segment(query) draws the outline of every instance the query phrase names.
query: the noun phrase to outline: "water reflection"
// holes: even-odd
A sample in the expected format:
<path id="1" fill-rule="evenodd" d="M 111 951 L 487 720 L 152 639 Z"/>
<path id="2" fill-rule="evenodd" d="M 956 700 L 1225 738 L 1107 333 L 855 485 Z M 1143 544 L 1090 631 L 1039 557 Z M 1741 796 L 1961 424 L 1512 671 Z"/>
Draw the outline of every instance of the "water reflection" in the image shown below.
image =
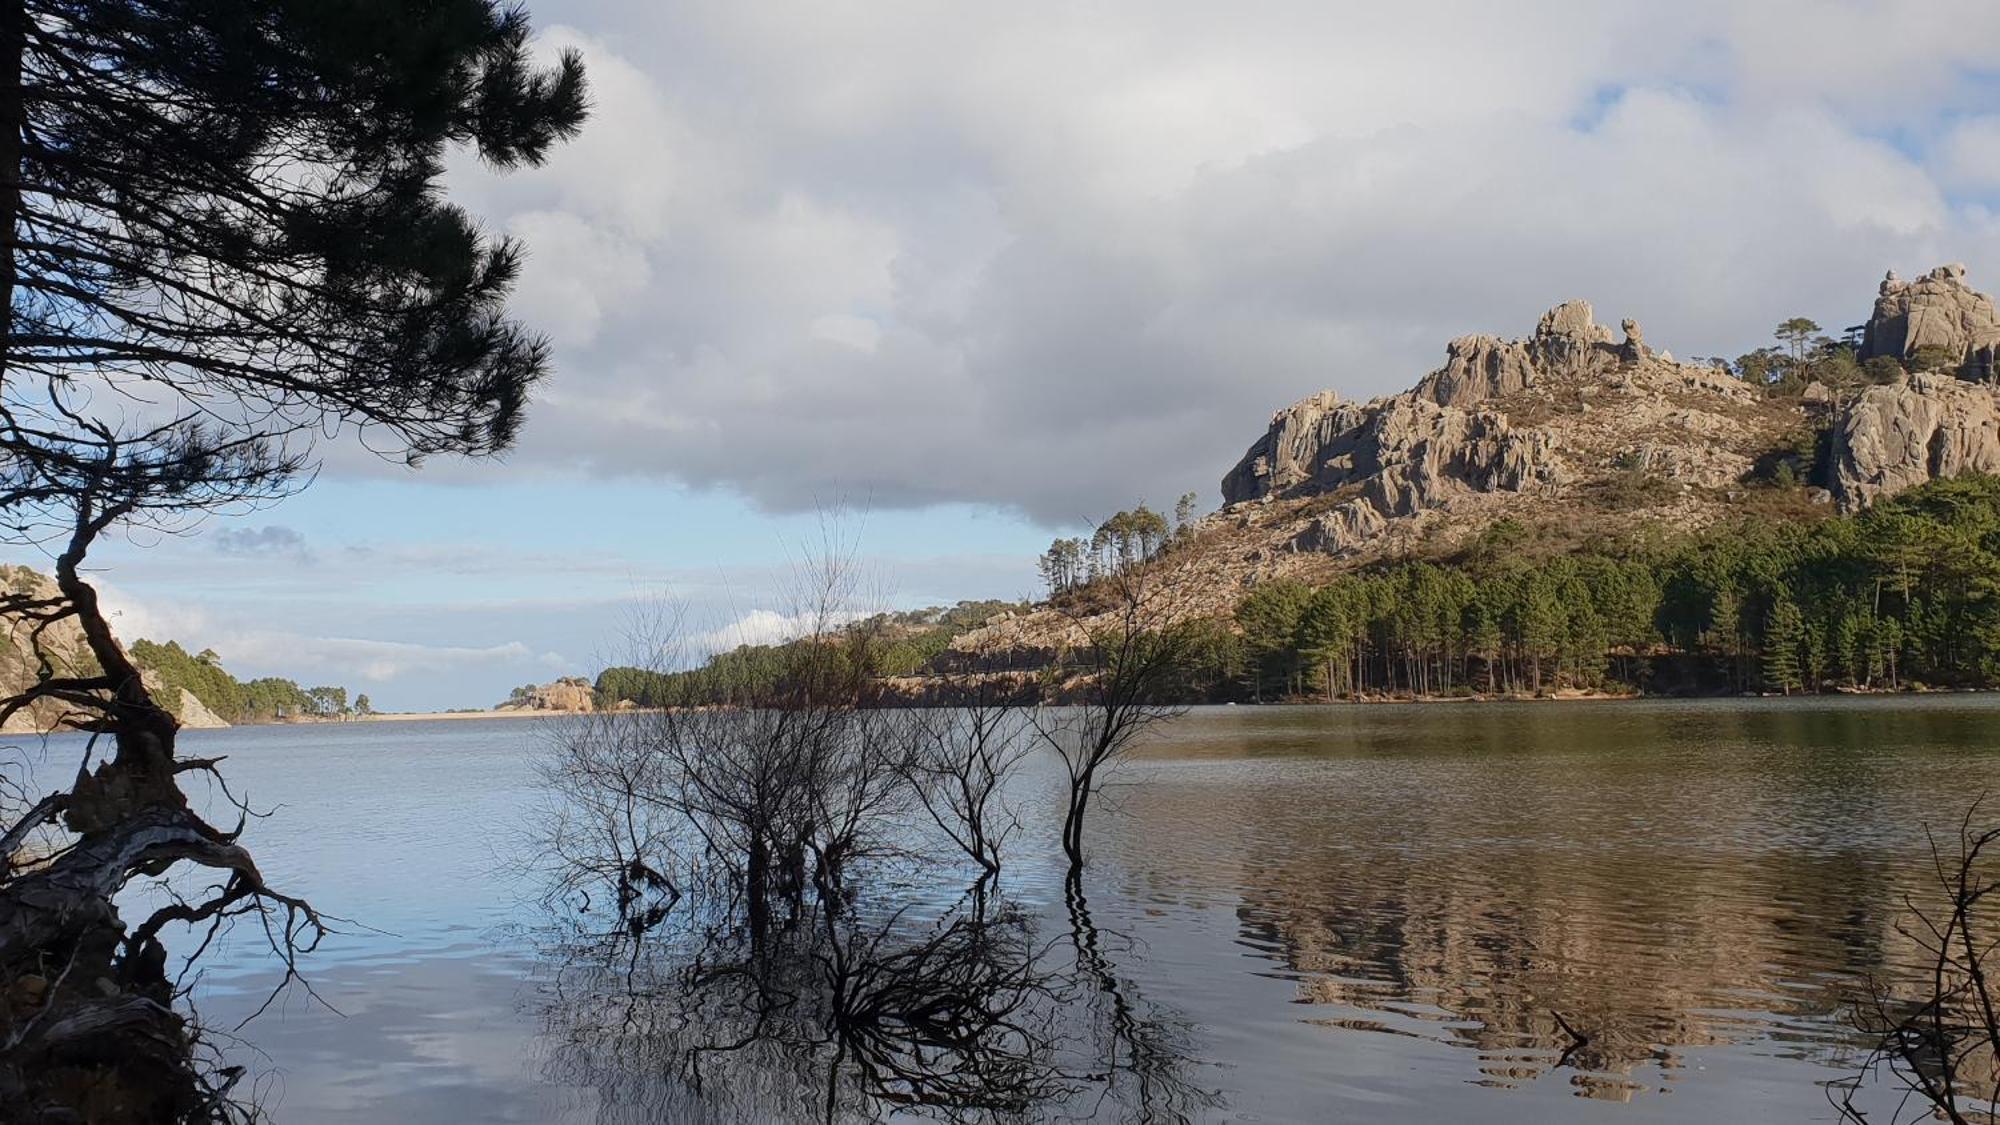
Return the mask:
<path id="1" fill-rule="evenodd" d="M 911 905 L 868 921 L 860 911 L 818 909 L 810 920 L 751 943 L 724 929 L 635 934 L 628 925 L 594 933 L 574 918 L 548 950 L 550 969 L 543 1007 L 547 1081 L 598 1091 L 598 1122 L 874 1122 L 894 1111 L 950 1122 L 1050 1119 L 1185 1122 L 1220 1099 L 1195 1081 L 1195 1041 L 1190 1024 L 1148 999 L 1119 963 L 1120 937 L 1099 930 L 1078 887 L 1067 899 L 1068 929 L 1050 939 L 1035 915 L 1011 903 L 987 880 L 980 880 L 957 904 L 923 921 Z"/>
<path id="2" fill-rule="evenodd" d="M 1855 1052 L 1851 1007 L 1868 979 L 1921 972 L 1921 953 L 1896 926 L 1908 896 L 1932 892 L 1918 851 L 1923 821 L 1954 815 L 1938 801 L 1940 773 L 1964 773 L 1962 793 L 1990 777 L 1989 736 L 1962 713 L 1934 715 L 1620 708 L 1548 714 L 1475 706 L 1396 716 L 1381 728 L 1382 712 L 1202 721 L 1126 790 L 1129 825 L 1176 825 L 1176 832 L 1118 841 L 1132 866 L 1152 873 L 1152 898 L 1231 894 L 1241 943 L 1279 966 L 1318 1027 L 1416 1038 L 1470 1050 L 1474 1083 L 1509 1088 L 1562 1070 L 1578 1095 L 1622 1100 L 1681 1080 L 1688 1051 L 1757 1039 L 1771 1052 L 1841 1068 Z"/>
<path id="3" fill-rule="evenodd" d="M 1082 941 L 1064 895 L 1057 838 L 1062 778 L 1028 767 L 1009 799 L 1024 821 L 986 910 L 992 935 L 1012 924 L 1051 980 L 1008 1016 L 1050 1036 L 1044 1059 L 1073 1091 L 1021 1112 L 965 1111 L 990 1118 L 1139 1119 L 1150 1096 L 1158 1120 L 1608 1122 L 1833 1120 L 1822 1084 L 1855 1074 L 1867 1048 L 1844 1004 L 1873 975 L 1915 969 L 1896 923 L 1905 896 L 1930 890 L 1922 824 L 1952 818 L 2000 777 L 2000 697 L 1889 700 L 1305 709 L 1243 708 L 1197 713 L 1163 730 L 1148 757 L 1119 778 L 1094 829 Z M 291 1122 L 822 1120 L 838 1037 L 826 1024 L 825 934 L 788 932 L 763 969 L 771 995 L 799 995 L 765 1023 L 791 1022 L 750 1062 L 703 1057 L 709 1081 L 695 1090 L 683 1070 L 684 1050 L 743 1033 L 745 976 L 688 980 L 693 965 L 736 968 L 745 954 L 647 930 L 639 942 L 616 930 L 615 894 L 593 893 L 596 914 L 514 940 L 540 882 L 522 883 L 521 810 L 535 804 L 534 742 L 518 722 L 333 726 L 197 732 L 202 755 L 227 753 L 256 799 L 285 809 L 258 832 L 265 869 L 367 924 L 314 965 L 316 985 L 346 1017 L 303 1004 L 251 1027 L 259 1052 L 239 1059 L 273 1081 L 277 1118 Z M 867 884 L 840 942 L 869 958 L 921 946 L 975 906 L 957 900 L 976 869 L 928 863 Z M 220 1019 L 248 1014 L 270 982 L 242 975 L 265 962 L 245 947 L 236 977 L 211 976 L 203 1002 Z M 867 1081 L 848 1060 L 837 1067 L 840 1113 L 863 1117 Z M 1130 1062 L 1149 1034 L 1178 1069 L 1163 1086 Z M 697 984 L 736 1022 L 710 1026 Z M 1572 1055 L 1556 1013 L 1590 1040 Z M 1893 1085 L 1874 1120 L 1895 1118 Z M 889 1041 L 913 1041 L 890 1020 Z"/>

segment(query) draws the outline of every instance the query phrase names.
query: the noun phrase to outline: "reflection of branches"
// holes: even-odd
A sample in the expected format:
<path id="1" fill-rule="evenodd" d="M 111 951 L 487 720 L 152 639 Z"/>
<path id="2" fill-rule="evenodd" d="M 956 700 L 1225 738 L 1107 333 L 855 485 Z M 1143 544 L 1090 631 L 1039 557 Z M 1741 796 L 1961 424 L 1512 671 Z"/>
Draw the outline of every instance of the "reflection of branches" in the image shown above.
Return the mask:
<path id="1" fill-rule="evenodd" d="M 573 936 L 559 948 L 552 1022 L 555 1078 L 600 1087 L 606 1108 L 677 1120 L 872 1120 L 903 1107 L 935 1119 L 977 1121 L 1066 1114 L 1095 1087 L 1098 1104 L 1126 1104 L 1137 1121 L 1183 1121 L 1214 1100 L 1188 1082 L 1188 1029 L 1145 1003 L 1102 946 L 1077 893 L 1076 958 L 1037 945 L 1032 918 L 1008 903 L 1001 890 L 1002 849 L 1018 824 L 1004 790 L 1036 740 L 1020 701 L 975 672 L 953 710 L 893 710 L 876 706 L 880 617 L 852 625 L 844 562 L 828 561 L 794 616 L 811 624 L 806 637 L 766 652 L 742 679 L 653 674 L 648 711 L 589 715 L 566 727 L 545 762 L 544 860 L 553 870 L 546 904 L 566 915 Z M 1154 675 L 1123 676 L 1163 659 L 1155 640 L 1129 636 L 1117 640 L 1109 725 L 1077 728 L 1097 755 L 1079 766 L 1086 804 L 1106 765 L 1167 709 L 1152 706 Z M 976 878 L 957 904 L 935 915 L 928 895 L 960 856 L 977 865 Z M 1067 719 L 1043 711 L 1039 733 L 1052 736 Z M 1082 822 L 1078 804 L 1064 835 L 1074 843 Z M 599 902 L 615 906 L 615 922 L 600 922 Z M 675 651 L 653 637 L 649 652 Z"/>
<path id="2" fill-rule="evenodd" d="M 950 911 L 928 930 L 913 930 L 902 915 L 871 924 L 822 911 L 817 925 L 784 932 L 760 950 L 712 933 L 689 943 L 656 943 L 637 960 L 628 953 L 630 939 L 617 935 L 567 945 L 557 976 L 559 1001 L 547 1012 L 564 1047 L 552 1061 L 557 1078 L 607 1088 L 606 1102 L 675 1110 L 676 1118 L 845 1121 L 875 1119 L 886 1106 L 921 1106 L 943 1120 L 985 1120 L 1063 1101 L 1073 1089 L 1057 1064 L 1057 990 L 1024 914 L 983 903 Z M 647 1091 L 629 1088 L 640 1075 L 658 1076 Z"/>
<path id="3" fill-rule="evenodd" d="M 1067 884 L 1066 901 L 1081 984 L 1094 992 L 1100 1007 L 1101 1042 L 1096 1055 L 1102 1062 L 1105 1093 L 1122 1107 L 1125 1119 L 1149 1124 L 1192 1122 L 1201 1111 L 1221 1105 L 1220 1095 L 1197 1085 L 1190 1071 L 1193 1065 L 1191 1027 L 1174 1015 L 1146 1004 L 1135 983 L 1121 975 L 1117 963 L 1106 951 L 1106 937 L 1093 921 L 1080 879 L 1072 877 Z"/>
<path id="4" fill-rule="evenodd" d="M 1026 918 L 1007 909 L 992 915 L 983 899 L 970 910 L 951 913 L 932 933 L 917 940 L 896 940 L 889 928 L 863 933 L 828 927 L 828 952 L 821 957 L 829 990 L 829 1025 L 836 1036 L 836 1062 L 848 1061 L 862 1090 L 882 1103 L 950 1110 L 956 1115 L 980 1111 L 1019 1114 L 1064 1097 L 1070 1088 L 1051 1062 L 1054 1044 L 1048 998 L 1052 978 L 1041 968 Z"/>
<path id="5" fill-rule="evenodd" d="M 1976 802 L 1960 825 L 1956 855 L 1930 838 L 1935 875 L 1946 896 L 1943 909 L 1908 903 L 1909 919 L 1897 928 L 1925 952 L 1929 969 L 1922 979 L 1913 981 L 1915 997 L 1899 994 L 1893 982 L 1876 982 L 1859 1023 L 1877 1041 L 1857 1076 L 1833 1086 L 1834 1099 L 1845 1120 L 1864 1122 L 1870 1120 L 1857 1103 L 1857 1095 L 1872 1074 L 1886 1070 L 1919 1105 L 1919 1117 L 1930 1116 L 1962 1125 L 2000 1122 L 2000 994 L 1996 994 L 1992 956 L 2000 941 L 2000 918 L 1990 905 L 2000 886 L 1991 851 L 2000 841 L 2000 827 L 1979 832 L 1971 826 L 1980 806 Z"/>
<path id="6" fill-rule="evenodd" d="M 581 911 L 564 921 L 550 958 L 548 1078 L 598 1089 L 602 1121 L 837 1122 L 877 1120 L 900 1108 L 948 1122 L 1121 1116 L 1147 1122 L 1186 1122 L 1219 1100 L 1192 1083 L 1192 1036 L 1186 1023 L 1146 1001 L 1075 894 L 1066 941 L 1039 942 L 1035 918 L 1009 902 L 984 873 L 954 906 L 930 916 L 918 901 L 880 901 L 884 882 L 861 883 L 840 903 L 807 898 L 810 924 L 776 928 L 761 937 L 727 921 L 741 906 L 714 881 L 687 884 L 688 894 L 653 926 L 603 926 Z"/>

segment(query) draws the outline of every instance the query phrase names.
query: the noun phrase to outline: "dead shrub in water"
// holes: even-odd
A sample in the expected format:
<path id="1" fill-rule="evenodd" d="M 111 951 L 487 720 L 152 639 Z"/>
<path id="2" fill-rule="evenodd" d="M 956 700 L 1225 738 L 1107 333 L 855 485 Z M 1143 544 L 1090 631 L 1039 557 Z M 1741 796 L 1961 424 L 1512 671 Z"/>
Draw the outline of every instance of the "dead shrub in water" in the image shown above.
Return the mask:
<path id="1" fill-rule="evenodd" d="M 2000 988 L 1993 979 L 1995 950 L 2000 939 L 2000 827 L 1977 832 L 1972 826 L 1981 806 L 1977 802 L 1960 824 L 1955 848 L 1930 838 L 1934 874 L 1944 899 L 1937 905 L 1908 904 L 1909 916 L 1897 928 L 1924 953 L 1926 972 L 1905 981 L 1873 981 L 1857 1022 L 1874 1044 L 1857 1075 L 1833 1086 L 1833 1098 L 1844 1120 L 1861 1123 L 1873 1120 L 1859 1104 L 1859 1094 L 1871 1079 L 1885 1075 L 1901 1086 L 1918 1110 L 1909 1120 L 1932 1118 L 1962 1125 L 2000 1122 Z"/>

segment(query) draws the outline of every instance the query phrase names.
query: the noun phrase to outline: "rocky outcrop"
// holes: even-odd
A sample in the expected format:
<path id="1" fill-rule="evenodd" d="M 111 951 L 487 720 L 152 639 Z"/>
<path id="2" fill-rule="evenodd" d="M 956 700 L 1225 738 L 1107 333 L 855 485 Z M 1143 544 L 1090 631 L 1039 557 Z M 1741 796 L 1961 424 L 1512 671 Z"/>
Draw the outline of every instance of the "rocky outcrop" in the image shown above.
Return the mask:
<path id="1" fill-rule="evenodd" d="M 1440 405 L 1413 393 L 1363 404 L 1340 403 L 1327 391 L 1275 415 L 1270 431 L 1224 481 L 1225 500 L 1231 503 L 1254 499 L 1334 493 L 1353 485 L 1383 515 L 1408 515 L 1434 505 L 1457 489 L 1517 491 L 1559 477 L 1560 467 L 1544 434 L 1513 431 L 1502 413 Z"/>
<path id="2" fill-rule="evenodd" d="M 230 723 L 214 713 L 199 697 L 185 688 L 175 688 L 166 684 L 157 672 L 151 669 L 141 669 L 141 678 L 154 698 L 169 710 L 184 729 L 218 729 L 230 727 Z"/>
<path id="3" fill-rule="evenodd" d="M 1830 428 L 1826 460 L 1792 465 L 1794 477 L 1813 476 L 1848 511 L 1931 480 L 1970 472 L 2000 472 L 2000 386 L 1991 379 L 2000 342 L 2000 314 L 1989 297 L 1971 288 L 1965 267 L 1947 264 L 1910 283 L 1888 275 L 1865 330 L 1864 358 L 1884 356 L 1903 362 L 1942 355 L 1953 370 L 1917 374 L 1855 392 L 1813 383 L 1801 398 L 1774 401 L 1715 367 L 1681 364 L 1647 346 L 1637 321 L 1624 320 L 1622 342 L 1596 323 L 1589 303 L 1571 300 L 1547 312 L 1525 340 L 1474 334 L 1450 342 L 1444 364 L 1401 395 L 1353 404 L 1327 390 L 1277 413 L 1268 431 L 1222 482 L 1225 506 L 1316 499 L 1301 510 L 1264 519 L 1288 525 L 1287 549 L 1348 555 L 1414 517 L 1442 510 L 1491 515 L 1474 498 L 1538 494 L 1565 503 L 1598 497 L 1616 505 L 1678 502 L 1683 519 L 1721 511 L 1757 466 L 1798 447 L 1802 434 Z"/>
<path id="4" fill-rule="evenodd" d="M 1904 383 L 1867 388 L 1848 406 L 1834 431 L 1828 485 L 1841 508 L 1850 510 L 1937 478 L 1972 472 L 2000 472 L 2000 397 L 1991 386 L 1940 374 L 1917 374 Z"/>
<path id="5" fill-rule="evenodd" d="M 1747 518 L 1813 518 L 1835 499 L 1849 510 L 1944 475 L 2000 470 L 2000 386 L 1944 373 L 1909 375 L 1877 363 L 1869 374 L 1898 380 L 1857 391 L 1852 382 L 1810 383 L 1803 394 L 1774 394 L 1713 363 L 1682 363 L 1649 342 L 1636 320 L 1622 321 L 1622 338 L 1596 323 L 1591 305 L 1573 300 L 1548 311 L 1524 340 L 1477 334 L 1451 341 L 1442 364 L 1402 394 L 1356 403 L 1324 390 L 1272 415 L 1268 428 L 1222 480 L 1223 503 L 1170 557 L 1192 613 L 1226 618 L 1244 590 L 1278 578 L 1313 582 L 1384 559 L 1437 556 L 1464 549 L 1498 520 L 1512 520 L 1551 551 L 1653 529 L 1680 532 Z M 1969 289 L 1963 268 L 1945 266 L 1916 283 L 1885 284 L 1868 336 L 1897 359 L 1922 347 L 1959 348 L 1972 361 L 1993 339 L 1993 302 Z M 1090 628 L 1069 607 L 1040 609 L 955 644 L 1052 651 L 1086 642 Z M 1789 311 L 1778 297 L 1770 312 Z"/>
<path id="6" fill-rule="evenodd" d="M 1287 494 L 1315 478 L 1319 455 L 1338 435 L 1358 424 L 1360 407 L 1342 403 L 1336 393 L 1327 389 L 1274 414 L 1265 435 L 1257 441 L 1224 479 L 1221 485 L 1225 503 Z"/>
<path id="7" fill-rule="evenodd" d="M 1913 361 L 1924 348 L 1940 349 L 1965 375 L 1988 382 L 1994 377 L 1996 352 L 2000 350 L 2000 315 L 1990 297 L 1971 288 L 1964 264 L 1949 264 L 1935 269 L 1913 282 L 1900 279 L 1892 270 L 1881 284 L 1873 311 L 1864 331 L 1861 358 L 1887 357 L 1903 362 Z"/>
<path id="8" fill-rule="evenodd" d="M 1572 299 L 1543 314 L 1532 338 L 1508 342 L 1486 334 L 1458 338 L 1448 345 L 1446 364 L 1420 381 L 1413 393 L 1442 405 L 1465 407 L 1518 394 L 1545 376 L 1570 376 L 1604 366 L 1624 354 L 1613 346 L 1611 332 L 1595 323 L 1590 303 Z M 1628 320 L 1628 337 L 1638 326 Z"/>
<path id="9" fill-rule="evenodd" d="M 1527 345 L 1519 341 L 1503 341 L 1491 335 L 1474 335 L 1455 339 L 1448 345 L 1446 366 L 1425 377 L 1415 390 L 1417 395 L 1445 406 L 1462 407 L 1512 395 L 1524 390 L 1536 379 L 1539 373 Z"/>
<path id="10" fill-rule="evenodd" d="M 581 677 L 563 677 L 549 684 L 516 688 L 510 699 L 494 708 L 501 711 L 542 711 L 566 713 L 587 713 L 595 710 L 595 695 L 592 683 L 589 679 Z"/>
<path id="11" fill-rule="evenodd" d="M 1744 386 L 1710 369 L 1681 365 L 1645 346 L 1638 323 L 1627 319 L 1622 343 L 1596 322 L 1589 303 L 1571 300 L 1547 312 L 1527 339 L 1509 341 L 1487 335 L 1463 336 L 1448 345 L 1445 363 L 1405 393 L 1360 404 L 1344 401 L 1325 390 L 1274 415 L 1268 430 L 1222 481 L 1225 505 L 1331 495 L 1338 503 L 1316 508 L 1289 541 L 1293 550 L 1343 553 L 1381 534 L 1392 521 L 1417 516 L 1477 495 L 1551 493 L 1611 457 L 1595 440 L 1571 441 L 1572 436 L 1605 428 L 1589 422 L 1558 426 L 1517 422 L 1519 408 L 1563 400 L 1562 411 L 1587 415 L 1593 393 L 1621 393 L 1632 399 L 1614 424 L 1636 431 L 1650 420 L 1665 428 L 1707 424 L 1685 409 L 1677 422 L 1670 396 L 1695 391 L 1739 405 L 1755 397 Z M 1703 475 L 1729 480 L 1748 464 L 1743 459 L 1701 467 Z"/>
<path id="12" fill-rule="evenodd" d="M 30 634 L 34 623 L 19 617 L 0 618 L 0 697 L 12 695 L 33 684 L 41 673 Z M 49 659 L 52 673 L 59 675 L 94 675 L 102 672 L 74 620 L 63 620 L 45 629 L 40 638 L 40 652 Z M 153 669 L 141 668 L 141 678 L 155 699 L 175 715 L 183 728 L 221 728 L 230 726 L 187 689 L 170 689 Z M 0 733 L 41 733 L 55 728 L 70 707 L 56 700 L 41 700 L 10 717 L 0 728 Z M 27 567 L 0 567 L 0 585 L 10 592 L 30 594 L 41 600 L 60 596 L 53 579 Z"/>
<path id="13" fill-rule="evenodd" d="M 20 617 L 10 616 L 0 620 L 5 632 L 0 634 L 0 696 L 10 696 L 26 689 L 39 679 L 40 669 L 31 635 L 35 623 Z M 51 671 L 57 675 L 94 675 L 102 671 L 89 651 L 80 629 L 71 621 L 60 621 L 41 632 L 40 652 L 48 658 Z M 67 705 L 55 700 L 39 700 L 10 717 L 0 728 L 0 733 L 37 733 L 53 729 L 68 709 Z M 0 567 L 0 584 L 10 593 L 27 594 L 41 600 L 60 596 L 53 579 L 27 567 Z"/>

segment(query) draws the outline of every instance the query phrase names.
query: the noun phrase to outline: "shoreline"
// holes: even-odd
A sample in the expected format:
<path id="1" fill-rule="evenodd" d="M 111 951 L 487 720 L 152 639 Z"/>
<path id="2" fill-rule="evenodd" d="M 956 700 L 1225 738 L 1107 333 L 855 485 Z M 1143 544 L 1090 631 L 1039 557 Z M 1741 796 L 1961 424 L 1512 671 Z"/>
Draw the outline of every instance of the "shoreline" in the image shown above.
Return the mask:
<path id="1" fill-rule="evenodd" d="M 590 713 L 586 712 L 523 709 L 518 710 L 457 711 L 390 713 L 374 713 L 337 721 L 356 722 L 445 721 L 496 719 L 525 719 L 562 717 Z"/>

